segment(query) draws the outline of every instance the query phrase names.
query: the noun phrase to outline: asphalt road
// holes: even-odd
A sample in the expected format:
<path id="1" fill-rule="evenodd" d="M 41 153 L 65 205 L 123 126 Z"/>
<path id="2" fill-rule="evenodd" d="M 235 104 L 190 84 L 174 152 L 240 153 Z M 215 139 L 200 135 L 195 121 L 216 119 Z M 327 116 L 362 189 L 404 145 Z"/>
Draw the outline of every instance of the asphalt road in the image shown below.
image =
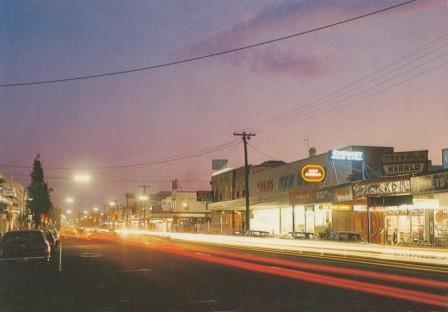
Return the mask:
<path id="1" fill-rule="evenodd" d="M 448 311 L 442 302 L 448 303 L 446 285 L 428 284 L 424 281 L 447 281 L 447 272 L 415 270 L 404 267 L 376 266 L 372 264 L 263 253 L 242 250 L 175 242 L 152 238 L 143 242 L 86 240 L 72 239 L 63 241 L 63 271 L 58 273 L 56 257 L 50 266 L 21 263 L 15 265 L 0 263 L 0 312 L 15 311 Z M 429 304 L 422 301 L 432 300 L 439 304 Z M 347 272 L 342 269 L 358 270 Z"/>

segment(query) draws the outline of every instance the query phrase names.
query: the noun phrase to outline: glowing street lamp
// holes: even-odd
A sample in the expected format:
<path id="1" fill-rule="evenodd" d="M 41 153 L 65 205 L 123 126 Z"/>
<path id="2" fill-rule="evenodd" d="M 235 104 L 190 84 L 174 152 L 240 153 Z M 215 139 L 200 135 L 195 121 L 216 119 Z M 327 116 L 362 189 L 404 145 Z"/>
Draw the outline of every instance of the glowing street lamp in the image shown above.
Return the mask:
<path id="1" fill-rule="evenodd" d="M 138 196 L 138 199 L 141 201 L 148 201 L 149 200 L 149 196 L 147 195 L 142 195 Z"/>
<path id="2" fill-rule="evenodd" d="M 74 203 L 74 199 L 71 197 L 67 197 L 66 199 L 65 197 L 65 202 L 70 204 L 73 203 Z"/>
<path id="3" fill-rule="evenodd" d="M 100 210 L 96 207 L 95 206 L 92 210 L 96 213 Z"/>
<path id="4" fill-rule="evenodd" d="M 89 211 L 85 210 L 83 211 L 84 215 L 87 215 L 89 213 L 87 212 Z"/>
<path id="5" fill-rule="evenodd" d="M 83 174 L 79 174 L 74 176 L 74 181 L 77 182 L 83 183 L 88 182 L 91 180 L 91 176 L 89 175 Z"/>
<path id="6" fill-rule="evenodd" d="M 72 210 L 68 209 L 66 210 L 66 214 L 70 214 L 68 215 L 72 214 Z"/>

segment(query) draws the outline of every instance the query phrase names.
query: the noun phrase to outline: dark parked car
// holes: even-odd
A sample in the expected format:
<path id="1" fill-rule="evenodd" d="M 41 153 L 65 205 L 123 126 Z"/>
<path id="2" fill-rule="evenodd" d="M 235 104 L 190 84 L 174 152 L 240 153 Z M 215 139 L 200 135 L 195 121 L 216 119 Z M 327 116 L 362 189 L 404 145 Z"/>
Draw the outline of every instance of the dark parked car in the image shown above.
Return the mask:
<path id="1" fill-rule="evenodd" d="M 5 233 L 0 241 L 0 260 L 3 261 L 30 262 L 36 262 L 49 263 L 51 255 L 51 247 L 45 236 L 44 232 L 41 230 L 26 230 L 22 231 L 12 231 Z"/>
<path id="2" fill-rule="evenodd" d="M 316 237 L 314 233 L 308 232 L 290 232 L 285 235 L 281 236 L 281 238 L 288 239 L 316 239 Z"/>
<path id="3" fill-rule="evenodd" d="M 364 242 L 364 241 L 359 233 L 347 231 L 332 231 L 327 233 L 321 238 L 324 240 L 340 241 L 345 242 Z"/>

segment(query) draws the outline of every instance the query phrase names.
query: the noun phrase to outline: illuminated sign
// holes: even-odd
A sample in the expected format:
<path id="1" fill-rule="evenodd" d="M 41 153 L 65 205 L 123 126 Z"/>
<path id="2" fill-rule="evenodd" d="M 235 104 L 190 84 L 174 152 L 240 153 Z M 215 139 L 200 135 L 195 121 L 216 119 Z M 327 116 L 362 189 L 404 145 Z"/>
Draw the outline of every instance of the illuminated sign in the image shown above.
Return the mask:
<path id="1" fill-rule="evenodd" d="M 342 160 L 359 161 L 363 161 L 364 159 L 364 155 L 362 151 L 355 151 L 337 150 L 330 150 L 330 159 L 333 160 Z"/>
<path id="2" fill-rule="evenodd" d="M 311 164 L 313 165 L 306 165 L 302 168 L 301 172 L 301 176 L 302 178 L 305 182 L 314 183 L 318 183 L 324 181 L 326 176 L 325 170 L 322 166 L 315 164 Z"/>

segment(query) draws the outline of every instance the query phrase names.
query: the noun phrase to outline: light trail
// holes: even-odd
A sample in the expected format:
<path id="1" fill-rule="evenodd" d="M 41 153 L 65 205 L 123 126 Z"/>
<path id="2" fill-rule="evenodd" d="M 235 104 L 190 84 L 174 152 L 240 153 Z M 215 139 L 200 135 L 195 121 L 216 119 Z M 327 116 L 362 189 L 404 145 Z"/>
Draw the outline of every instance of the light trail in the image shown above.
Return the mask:
<path id="1" fill-rule="evenodd" d="M 389 275 L 382 273 L 336 267 L 309 264 L 277 259 L 272 259 L 249 255 L 238 255 L 223 251 L 215 250 L 211 248 L 197 248 L 190 250 L 171 245 L 164 244 L 152 244 L 148 245 L 147 242 L 137 238 L 125 238 L 111 235 L 107 233 L 94 233 L 87 236 L 91 239 L 96 239 L 112 241 L 121 241 L 133 246 L 154 249 L 162 252 L 206 262 L 229 266 L 250 271 L 289 278 L 328 286 L 341 288 L 398 299 L 406 300 L 446 308 L 448 308 L 448 301 L 445 295 L 434 294 L 422 291 L 406 289 L 398 287 L 379 284 L 372 282 L 357 281 L 344 278 L 331 276 L 299 270 L 296 268 L 340 274 L 346 274 L 364 277 L 429 287 L 447 289 L 448 283 L 439 281 L 426 280 L 403 276 Z M 253 261 L 264 263 L 264 264 L 251 262 Z M 281 267 L 279 266 L 286 266 L 290 268 Z M 202 251 L 198 253 L 198 249 Z"/>
<path id="2" fill-rule="evenodd" d="M 268 264 L 284 266 L 294 268 L 306 269 L 309 270 L 323 272 L 327 272 L 345 275 L 360 276 L 373 279 L 389 281 L 434 288 L 439 288 L 448 290 L 448 282 L 439 281 L 396 275 L 382 273 L 362 270 L 315 264 L 306 263 L 294 261 L 269 258 L 253 255 L 246 255 L 208 248 L 198 247 L 194 246 L 194 250 L 199 250 L 205 253 L 237 259 Z"/>
<path id="3" fill-rule="evenodd" d="M 246 247 L 269 248 L 283 251 L 308 252 L 324 255 L 334 255 L 346 257 L 359 257 L 363 258 L 396 261 L 403 261 L 415 263 L 435 265 L 448 267 L 448 254 L 446 250 L 431 250 L 420 248 L 412 248 L 381 246 L 369 244 L 352 243 L 332 242 L 316 240 L 289 240 L 273 238 L 256 238 L 240 236 L 211 235 L 205 234 L 176 233 L 141 231 L 127 231 L 128 234 L 143 235 L 150 235 L 186 241 L 201 243 L 209 243 L 224 246 L 224 245 Z"/>
<path id="4" fill-rule="evenodd" d="M 177 248 L 171 247 L 153 246 L 152 248 L 179 256 L 186 257 L 202 261 L 234 267 L 251 271 L 274 275 L 309 282 L 335 287 L 348 289 L 377 295 L 406 300 L 448 308 L 448 302 L 446 296 L 419 291 L 400 288 L 398 287 L 388 286 L 367 282 L 355 281 L 338 277 L 330 277 L 325 275 L 303 271 L 289 269 L 285 268 L 268 266 L 244 261 L 225 258 L 221 258 L 211 255 L 206 255 L 199 253 L 195 253 L 187 252 Z"/>

